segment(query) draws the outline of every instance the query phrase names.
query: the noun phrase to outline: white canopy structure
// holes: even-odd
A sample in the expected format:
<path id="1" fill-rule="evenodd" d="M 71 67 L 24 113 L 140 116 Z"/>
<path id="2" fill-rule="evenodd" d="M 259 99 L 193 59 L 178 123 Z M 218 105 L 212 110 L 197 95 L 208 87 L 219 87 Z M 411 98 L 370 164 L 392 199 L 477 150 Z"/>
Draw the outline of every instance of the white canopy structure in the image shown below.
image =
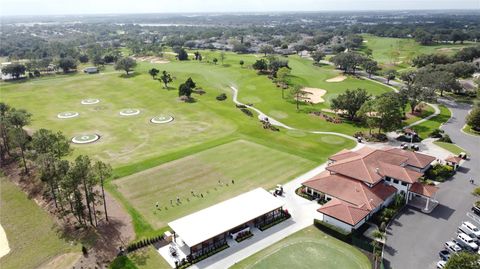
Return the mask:
<path id="1" fill-rule="evenodd" d="M 168 224 L 176 234 L 180 236 L 184 243 L 190 247 L 194 246 L 252 220 L 258 217 L 273 211 L 279 208 L 283 207 L 284 203 L 267 191 L 261 188 L 258 188 L 194 213 L 173 221 Z"/>

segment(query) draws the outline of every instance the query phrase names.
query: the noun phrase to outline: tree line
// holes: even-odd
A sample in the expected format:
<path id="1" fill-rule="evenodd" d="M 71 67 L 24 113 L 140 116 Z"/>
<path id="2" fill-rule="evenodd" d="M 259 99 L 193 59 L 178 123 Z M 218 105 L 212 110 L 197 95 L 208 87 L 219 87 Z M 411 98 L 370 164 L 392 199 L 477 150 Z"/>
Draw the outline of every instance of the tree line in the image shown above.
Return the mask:
<path id="1" fill-rule="evenodd" d="M 94 161 L 87 155 L 78 155 L 73 162 L 64 159 L 73 152 L 69 140 L 60 132 L 55 132 L 45 129 L 40 129 L 29 135 L 25 127 L 30 124 L 32 115 L 24 109 L 17 109 L 4 103 L 0 103 L 0 158 L 3 165 L 11 161 L 20 161 L 23 173 L 32 185 L 37 183 L 37 176 L 48 200 L 53 202 L 56 214 L 62 218 L 73 217 L 76 224 L 82 227 L 96 227 L 100 221 L 102 213 L 99 209 L 103 205 L 103 213 L 106 221 L 108 221 L 108 214 L 104 188 L 105 181 L 111 176 L 112 172 L 110 165 L 100 161 Z"/>

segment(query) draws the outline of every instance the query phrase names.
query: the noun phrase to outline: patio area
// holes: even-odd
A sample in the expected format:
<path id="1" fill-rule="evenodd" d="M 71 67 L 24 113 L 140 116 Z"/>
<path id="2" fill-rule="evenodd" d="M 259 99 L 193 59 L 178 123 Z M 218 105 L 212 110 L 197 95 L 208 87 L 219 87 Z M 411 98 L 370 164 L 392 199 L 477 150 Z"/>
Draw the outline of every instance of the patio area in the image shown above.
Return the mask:
<path id="1" fill-rule="evenodd" d="M 428 214 L 430 213 L 438 206 L 439 202 L 436 200 L 427 197 L 423 197 L 419 195 L 411 198 L 411 200 L 407 204 L 411 206 L 421 210 L 423 212 Z"/>
<path id="2" fill-rule="evenodd" d="M 185 258 L 190 254 L 190 250 L 188 246 L 184 243 L 180 237 L 177 237 L 175 242 L 172 241 L 171 243 L 157 249 L 158 253 L 165 259 L 172 268 L 175 268 L 175 262 L 179 262 L 183 259 L 187 259 Z"/>

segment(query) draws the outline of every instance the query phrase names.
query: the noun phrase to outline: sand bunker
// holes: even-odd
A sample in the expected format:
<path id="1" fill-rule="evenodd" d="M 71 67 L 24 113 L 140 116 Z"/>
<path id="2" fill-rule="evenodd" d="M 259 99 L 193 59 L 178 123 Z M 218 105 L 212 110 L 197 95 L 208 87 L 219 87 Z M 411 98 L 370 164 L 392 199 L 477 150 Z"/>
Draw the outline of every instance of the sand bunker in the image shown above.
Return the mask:
<path id="1" fill-rule="evenodd" d="M 325 101 L 322 97 L 326 94 L 326 90 L 321 89 L 317 88 L 303 88 L 302 90 L 309 93 L 302 101 L 308 102 L 316 104 L 325 102 Z"/>
<path id="2" fill-rule="evenodd" d="M 0 224 L 0 258 L 4 256 L 10 252 L 10 250 L 7 237 L 5 232 L 2 226 Z"/>
<path id="3" fill-rule="evenodd" d="M 333 78 L 327 79 L 326 82 L 340 82 L 344 81 L 347 77 L 343 75 L 338 75 L 340 76 L 337 76 Z"/>
<path id="4" fill-rule="evenodd" d="M 160 64 L 166 64 L 170 62 L 170 61 L 164 59 L 159 57 L 153 56 L 147 56 L 145 57 L 136 57 L 134 58 L 138 61 L 142 61 L 151 63 Z"/>
<path id="5" fill-rule="evenodd" d="M 61 119 L 65 119 L 72 118 L 79 116 L 79 113 L 77 112 L 62 112 L 58 114 L 57 117 Z"/>
<path id="6" fill-rule="evenodd" d="M 140 114 L 140 110 L 138 109 L 124 109 L 119 112 L 119 114 L 122 116 L 132 116 Z"/>
<path id="7" fill-rule="evenodd" d="M 76 144 L 83 144 L 92 143 L 100 139 L 100 136 L 96 134 L 84 134 L 86 135 L 81 135 L 73 137 L 71 141 Z"/>

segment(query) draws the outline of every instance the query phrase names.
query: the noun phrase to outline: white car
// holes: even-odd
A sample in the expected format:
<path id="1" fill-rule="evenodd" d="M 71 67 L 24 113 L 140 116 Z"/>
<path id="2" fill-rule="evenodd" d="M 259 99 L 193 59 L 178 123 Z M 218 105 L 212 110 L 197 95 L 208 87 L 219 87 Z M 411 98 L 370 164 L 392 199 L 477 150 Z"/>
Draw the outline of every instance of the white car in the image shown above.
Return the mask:
<path id="1" fill-rule="evenodd" d="M 452 241 L 447 241 L 444 245 L 446 250 L 447 250 L 451 253 L 455 253 L 461 251 L 462 249 L 456 242 Z"/>
<path id="2" fill-rule="evenodd" d="M 473 235 L 477 238 L 480 238 L 480 229 L 478 229 L 475 225 L 468 221 L 464 221 L 458 228 L 458 229 L 468 235 Z"/>
<path id="3" fill-rule="evenodd" d="M 444 268 L 447 262 L 445 261 L 438 261 L 437 263 L 437 267 L 435 268 L 440 269 Z"/>
<path id="4" fill-rule="evenodd" d="M 459 233 L 457 237 L 457 242 L 462 245 L 463 245 L 468 248 L 475 251 L 478 249 L 478 245 L 475 242 L 473 238 L 464 233 Z"/>

